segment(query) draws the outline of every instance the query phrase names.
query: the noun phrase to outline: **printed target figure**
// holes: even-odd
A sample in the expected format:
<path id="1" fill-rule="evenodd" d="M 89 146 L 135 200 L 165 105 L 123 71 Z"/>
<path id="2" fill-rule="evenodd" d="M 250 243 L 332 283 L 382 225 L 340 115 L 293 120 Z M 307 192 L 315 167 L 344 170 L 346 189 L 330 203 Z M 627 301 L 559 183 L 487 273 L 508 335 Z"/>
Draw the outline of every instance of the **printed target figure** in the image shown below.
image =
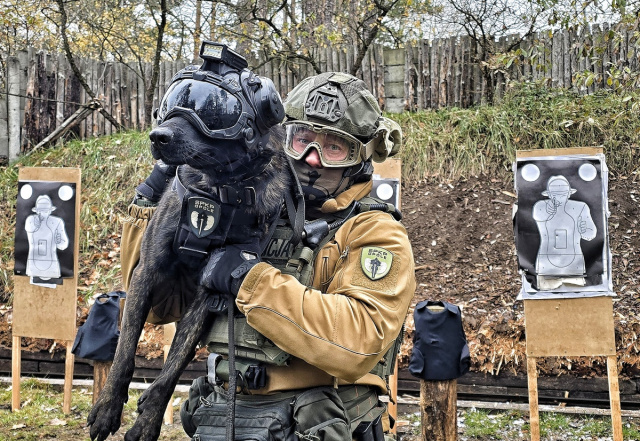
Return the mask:
<path id="1" fill-rule="evenodd" d="M 38 277 L 42 279 L 61 278 L 60 265 L 56 251 L 68 248 L 69 240 L 65 230 L 64 221 L 59 217 L 50 215 L 56 209 L 48 195 L 40 195 L 37 199 L 35 205 L 32 209 L 35 213 L 27 217 L 25 224 L 29 245 L 29 249 L 26 270 L 26 274 L 31 277 Z"/>
<path id="2" fill-rule="evenodd" d="M 568 180 L 562 174 L 549 178 L 547 189 L 541 193 L 548 198 L 537 202 L 533 208 L 533 217 L 537 224 L 541 241 L 536 261 L 536 271 L 539 276 L 568 276 L 583 277 L 585 273 L 585 261 L 580 243 L 582 239 L 589 241 L 596 237 L 597 229 L 591 216 L 589 206 L 584 202 L 570 200 L 570 196 L 578 190 L 571 188 Z"/>

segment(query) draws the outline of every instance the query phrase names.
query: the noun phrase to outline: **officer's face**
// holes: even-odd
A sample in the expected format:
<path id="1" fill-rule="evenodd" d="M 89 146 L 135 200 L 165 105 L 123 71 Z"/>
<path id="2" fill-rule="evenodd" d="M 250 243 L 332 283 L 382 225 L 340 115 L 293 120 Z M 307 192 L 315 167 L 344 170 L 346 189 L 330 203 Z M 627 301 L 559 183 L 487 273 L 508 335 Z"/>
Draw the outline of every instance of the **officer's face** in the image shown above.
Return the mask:
<path id="1" fill-rule="evenodd" d="M 344 139 L 336 135 L 330 134 L 319 134 L 311 130 L 301 129 L 294 134 L 291 146 L 296 151 L 301 153 L 308 149 L 307 153 L 302 159 L 310 166 L 314 168 L 320 169 L 324 168 L 321 161 L 321 155 L 325 160 L 332 161 L 342 161 L 346 159 L 350 153 L 351 147 Z"/>

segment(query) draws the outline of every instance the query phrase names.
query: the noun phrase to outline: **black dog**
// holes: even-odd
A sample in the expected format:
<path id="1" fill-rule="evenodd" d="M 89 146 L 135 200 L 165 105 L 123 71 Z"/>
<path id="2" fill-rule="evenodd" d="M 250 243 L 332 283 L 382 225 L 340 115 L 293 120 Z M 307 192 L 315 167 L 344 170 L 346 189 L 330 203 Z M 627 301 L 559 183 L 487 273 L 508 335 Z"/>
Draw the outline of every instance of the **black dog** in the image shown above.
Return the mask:
<path id="1" fill-rule="evenodd" d="M 177 252 L 176 232 L 181 226 L 181 216 L 184 212 L 181 194 L 186 189 L 196 195 L 203 193 L 223 207 L 215 228 L 225 234 L 213 233 L 212 247 L 242 241 L 251 236 L 265 238 L 271 229 L 269 219 L 276 219 L 282 206 L 283 196 L 290 189 L 291 175 L 289 163 L 282 149 L 283 130 L 279 125 L 270 128 L 270 141 L 249 159 L 244 147 L 229 141 L 210 139 L 200 133 L 188 120 L 178 116 L 167 120 L 150 133 L 153 155 L 168 164 L 186 164 L 179 167 L 176 181 L 166 190 L 142 240 L 140 260 L 133 274 L 127 298 L 120 339 L 112 366 L 106 384 L 88 417 L 91 439 L 101 441 L 120 428 L 122 408 L 128 399 L 128 387 L 133 375 L 135 351 L 146 318 L 150 310 L 154 291 L 164 289 L 181 278 L 187 278 L 190 283 L 182 285 L 196 286 L 195 298 L 178 323 L 174 341 L 161 374 L 138 400 L 138 419 L 125 436 L 125 440 L 157 440 L 160 433 L 163 415 L 181 373 L 192 359 L 204 329 L 211 324 L 212 315 L 206 307 L 212 293 L 198 284 L 208 259 Z M 260 228 L 231 221 L 239 213 L 246 217 L 265 220 Z M 255 189 L 252 197 L 243 189 Z M 201 229 L 211 227 L 200 220 Z M 248 205 L 243 199 L 255 197 Z M 221 189 L 229 185 L 226 194 Z M 236 200 L 229 200 L 231 192 Z"/>

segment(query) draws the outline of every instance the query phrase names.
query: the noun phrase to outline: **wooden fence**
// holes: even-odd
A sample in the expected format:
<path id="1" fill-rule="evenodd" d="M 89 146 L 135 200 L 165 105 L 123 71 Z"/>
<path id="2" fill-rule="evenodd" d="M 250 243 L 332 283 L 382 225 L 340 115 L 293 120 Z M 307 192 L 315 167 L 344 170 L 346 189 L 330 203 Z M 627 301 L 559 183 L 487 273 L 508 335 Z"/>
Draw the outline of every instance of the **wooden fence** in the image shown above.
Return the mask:
<path id="1" fill-rule="evenodd" d="M 608 81 L 613 80 L 627 67 L 631 72 L 638 72 L 640 42 L 637 35 L 638 28 L 617 29 L 615 33 L 609 24 L 588 26 L 580 30 L 559 30 L 554 33 L 546 32 L 536 34 L 522 40 L 518 35 L 502 37 L 493 42 L 493 53 L 505 55 L 501 64 L 489 59 L 484 64 L 478 62 L 481 53 L 479 45 L 469 37 L 455 37 L 421 42 L 417 45 L 406 49 L 404 76 L 404 96 L 405 110 L 432 109 L 443 107 L 467 107 L 487 102 L 502 97 L 510 81 L 542 81 L 550 87 L 572 88 L 584 94 L 603 88 L 609 88 Z M 593 82 L 587 87 L 584 82 L 588 76 L 593 76 Z M 513 43 L 517 43 L 509 55 L 504 53 Z M 483 75 L 483 65 L 487 67 L 487 75 Z"/>
<path id="2" fill-rule="evenodd" d="M 368 51 L 356 75 L 363 79 L 382 107 L 391 112 L 456 106 L 467 107 L 487 102 L 491 94 L 499 100 L 512 80 L 542 80 L 551 87 L 575 88 L 583 93 L 591 93 L 598 89 L 608 87 L 606 80 L 624 67 L 637 71 L 639 67 L 637 29 L 630 29 L 614 34 L 608 25 L 594 26 L 577 32 L 566 30 L 535 35 L 522 41 L 518 46 L 522 52 L 512 56 L 509 68 L 495 64 L 483 75 L 484 64 L 478 62 L 479 46 L 468 37 L 457 37 L 427 41 L 402 49 L 385 49 L 376 45 Z M 64 57 L 29 49 L 7 60 L 4 94 L 0 93 L 0 162 L 14 158 L 40 141 L 89 100 Z M 107 111 L 126 128 L 144 129 L 144 78 L 151 78 L 151 66 L 79 59 L 77 63 L 87 82 Z M 283 98 L 296 83 L 291 67 L 303 78 L 315 73 L 309 64 L 276 59 L 264 64 L 258 60 L 251 62 L 258 74 L 272 78 Z M 353 48 L 324 48 L 317 53 L 321 71 L 350 71 L 356 56 Z M 113 133 L 113 127 L 100 113 L 94 112 L 72 131 L 75 136 L 83 138 Z M 163 62 L 158 86 L 154 94 L 154 107 L 167 88 L 171 78 L 187 62 Z M 514 35 L 495 40 L 496 52 L 503 51 L 520 37 Z M 576 82 L 577 74 L 594 74 L 595 81 L 587 88 Z"/>

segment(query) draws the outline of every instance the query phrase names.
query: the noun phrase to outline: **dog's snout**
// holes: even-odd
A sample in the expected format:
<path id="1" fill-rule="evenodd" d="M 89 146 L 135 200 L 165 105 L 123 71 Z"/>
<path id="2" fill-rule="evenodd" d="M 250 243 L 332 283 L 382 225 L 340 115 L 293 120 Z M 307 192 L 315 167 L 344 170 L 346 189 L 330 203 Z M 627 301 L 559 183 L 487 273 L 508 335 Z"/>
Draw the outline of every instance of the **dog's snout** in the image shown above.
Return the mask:
<path id="1" fill-rule="evenodd" d="M 173 132 L 171 129 L 164 127 L 157 127 L 150 132 L 149 136 L 152 142 L 156 144 L 166 144 L 170 143 L 173 137 Z"/>

